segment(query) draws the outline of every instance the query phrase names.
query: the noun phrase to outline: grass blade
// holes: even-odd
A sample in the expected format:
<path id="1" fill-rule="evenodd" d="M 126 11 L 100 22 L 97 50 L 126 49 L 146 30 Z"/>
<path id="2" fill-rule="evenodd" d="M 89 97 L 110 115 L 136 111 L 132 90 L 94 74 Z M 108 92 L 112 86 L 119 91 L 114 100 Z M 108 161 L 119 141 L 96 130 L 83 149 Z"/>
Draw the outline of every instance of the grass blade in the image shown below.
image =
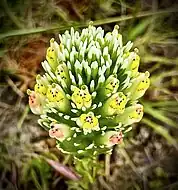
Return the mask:
<path id="1" fill-rule="evenodd" d="M 143 123 L 151 127 L 151 129 L 152 127 L 154 131 L 165 138 L 168 142 L 168 143 L 172 145 L 178 150 L 177 143 L 177 141 L 169 134 L 167 130 L 160 125 L 157 124 L 146 118 L 143 118 L 142 120 L 142 124 Z"/>

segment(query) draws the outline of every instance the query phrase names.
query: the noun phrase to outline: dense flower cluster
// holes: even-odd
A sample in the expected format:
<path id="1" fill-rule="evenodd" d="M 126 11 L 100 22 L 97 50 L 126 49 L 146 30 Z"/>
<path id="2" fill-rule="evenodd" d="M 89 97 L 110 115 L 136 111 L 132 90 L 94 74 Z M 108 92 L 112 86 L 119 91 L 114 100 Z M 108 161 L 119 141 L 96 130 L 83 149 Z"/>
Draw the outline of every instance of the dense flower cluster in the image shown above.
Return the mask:
<path id="1" fill-rule="evenodd" d="M 47 50 L 46 61 L 41 63 L 46 73 L 42 76 L 38 75 L 36 78 L 36 84 L 33 91 L 28 90 L 30 108 L 33 113 L 40 115 L 39 124 L 49 131 L 49 136 L 56 139 L 57 146 L 60 150 L 77 156 L 95 156 L 101 153 L 105 153 L 111 149 L 113 145 L 120 143 L 125 135 L 131 128 L 129 125 L 140 121 L 143 115 L 143 106 L 138 103 L 138 99 L 143 96 L 150 83 L 149 76 L 149 72 L 142 73 L 138 72 L 140 58 L 138 55 L 138 50 L 130 51 L 133 45 L 130 41 L 124 46 L 122 42 L 122 35 L 118 33 L 118 26 L 115 26 L 114 30 L 105 34 L 103 28 L 89 25 L 89 27 L 82 30 L 81 34 L 73 29 L 66 31 L 63 35 L 59 35 L 60 45 L 52 38 L 50 42 L 50 46 Z"/>

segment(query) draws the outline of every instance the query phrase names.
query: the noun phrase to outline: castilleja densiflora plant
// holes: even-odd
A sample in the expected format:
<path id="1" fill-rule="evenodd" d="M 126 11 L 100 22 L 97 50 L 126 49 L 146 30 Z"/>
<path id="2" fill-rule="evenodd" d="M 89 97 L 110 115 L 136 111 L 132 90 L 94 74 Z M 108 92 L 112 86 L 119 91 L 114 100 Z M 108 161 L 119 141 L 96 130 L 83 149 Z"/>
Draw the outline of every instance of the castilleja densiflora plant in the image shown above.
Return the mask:
<path id="1" fill-rule="evenodd" d="M 42 64 L 45 71 L 44 75 L 37 75 L 34 91 L 28 90 L 30 108 L 33 113 L 40 115 L 39 124 L 49 131 L 49 136 L 56 139 L 57 146 L 62 152 L 70 154 L 80 160 L 85 159 L 88 163 L 88 159 L 96 158 L 99 154 L 111 152 L 113 145 L 121 143 L 125 135 L 131 128 L 131 124 L 138 122 L 143 118 L 143 106 L 138 102 L 139 98 L 143 96 L 150 84 L 149 72 L 141 73 L 138 71 L 140 60 L 137 49 L 131 51 L 132 45 L 130 41 L 124 46 L 122 40 L 122 35 L 118 33 L 118 26 L 115 26 L 113 31 L 105 34 L 101 27 L 96 28 L 90 24 L 88 28 L 83 29 L 80 33 L 73 28 L 69 31 L 66 31 L 63 35 L 59 35 L 60 44 L 53 39 L 50 40 L 50 46 L 47 50 L 46 59 Z"/>

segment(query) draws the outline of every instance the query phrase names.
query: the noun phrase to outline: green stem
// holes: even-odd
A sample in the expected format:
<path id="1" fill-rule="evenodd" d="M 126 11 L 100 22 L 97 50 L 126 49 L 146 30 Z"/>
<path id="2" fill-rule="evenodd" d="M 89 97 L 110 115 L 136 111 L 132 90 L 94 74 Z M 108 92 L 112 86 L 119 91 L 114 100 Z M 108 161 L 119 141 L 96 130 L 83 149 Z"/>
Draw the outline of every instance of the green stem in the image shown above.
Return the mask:
<path id="1" fill-rule="evenodd" d="M 80 181 L 74 182 L 76 181 L 71 181 L 67 184 L 69 185 L 69 189 L 75 189 L 88 190 L 90 185 L 94 183 L 96 176 L 98 167 L 96 163 L 97 162 L 97 158 L 87 158 L 77 159 L 76 157 L 75 162 L 75 168 L 77 172 L 78 173 L 82 176 L 81 177 Z"/>
<path id="2" fill-rule="evenodd" d="M 105 159 L 105 175 L 107 179 L 110 175 L 110 159 L 111 155 L 110 154 L 106 154 Z"/>

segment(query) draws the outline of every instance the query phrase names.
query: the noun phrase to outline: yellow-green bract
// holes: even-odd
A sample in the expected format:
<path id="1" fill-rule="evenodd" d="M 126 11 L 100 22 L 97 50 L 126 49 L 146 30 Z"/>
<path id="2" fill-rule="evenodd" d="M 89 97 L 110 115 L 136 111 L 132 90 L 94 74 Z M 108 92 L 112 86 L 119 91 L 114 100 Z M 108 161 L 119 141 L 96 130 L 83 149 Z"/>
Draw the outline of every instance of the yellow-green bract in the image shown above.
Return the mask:
<path id="1" fill-rule="evenodd" d="M 28 90 L 29 98 L 29 103 L 32 113 L 40 115 L 39 124 L 49 131 L 50 137 L 55 138 L 57 142 L 57 146 L 61 151 L 78 156 L 93 156 L 110 151 L 113 145 L 121 143 L 125 133 L 129 131 L 130 125 L 141 120 L 143 116 L 143 106 L 138 103 L 138 99 L 143 96 L 150 84 L 149 72 L 141 73 L 138 71 L 140 62 L 140 58 L 138 54 L 138 50 L 131 51 L 132 45 L 130 41 L 124 46 L 122 40 L 122 35 L 118 33 L 119 26 L 115 26 L 114 30 L 105 34 L 104 30 L 100 27 L 97 28 L 89 24 L 88 28 L 83 29 L 80 33 L 73 28 L 59 36 L 59 44 L 51 38 L 50 46 L 47 50 L 46 59 L 42 64 L 45 71 L 43 76 L 37 75 L 34 91 Z"/>

